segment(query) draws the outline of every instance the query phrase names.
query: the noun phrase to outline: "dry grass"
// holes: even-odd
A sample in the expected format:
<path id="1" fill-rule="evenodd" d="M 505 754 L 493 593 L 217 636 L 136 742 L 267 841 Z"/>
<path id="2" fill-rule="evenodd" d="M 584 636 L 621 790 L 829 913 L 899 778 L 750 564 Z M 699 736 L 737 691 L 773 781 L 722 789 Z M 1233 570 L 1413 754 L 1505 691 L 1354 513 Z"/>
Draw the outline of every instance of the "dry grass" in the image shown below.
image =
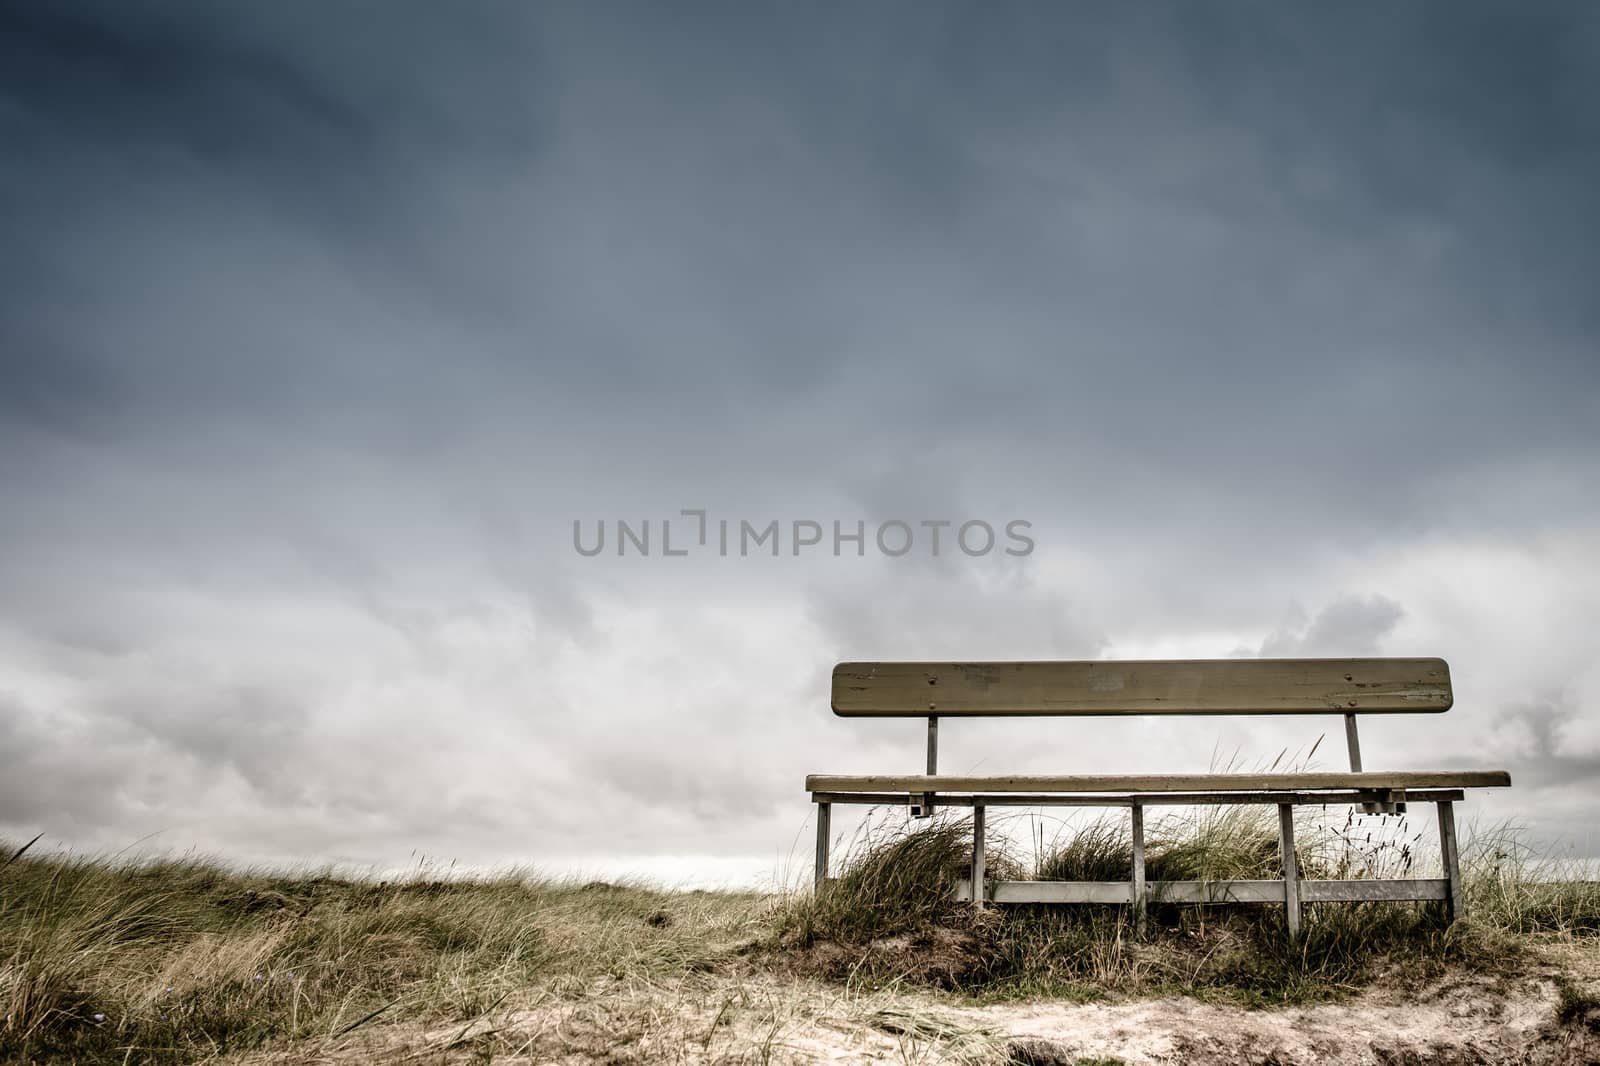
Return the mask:
<path id="1" fill-rule="evenodd" d="M 424 879 L 377 884 L 326 877 L 289 878 L 230 872 L 199 862 L 143 864 L 24 857 L 0 869 L 0 1061 L 106 1061 L 181 1062 L 278 1041 L 330 1041 L 383 1016 L 470 1022 L 514 997 L 571 995 L 600 980 L 645 981 L 703 971 L 753 933 L 770 901 L 752 895 L 663 892 L 639 886 L 559 883 L 528 877 L 446 882 Z"/>
<path id="2" fill-rule="evenodd" d="M 424 874 L 390 883 L 224 869 L 200 861 L 140 863 L 23 855 L 0 866 L 0 1062 L 352 1061 L 394 1058 L 397 1038 L 413 1061 L 799 1062 L 849 1028 L 863 1047 L 910 1062 L 1004 1062 L 1001 1043 L 980 1025 L 953 1022 L 906 989 L 938 987 L 968 1003 L 1042 996 L 1070 999 L 1173 992 L 1246 1004 L 1309 1000 L 1341 994 L 1381 966 L 1391 987 L 1461 962 L 1500 968 L 1538 937 L 1590 943 L 1600 927 L 1600 890 L 1532 861 L 1509 833 L 1484 834 L 1466 853 L 1472 922 L 1447 927 L 1424 905 L 1370 905 L 1309 907 L 1305 938 L 1288 947 L 1277 908 L 1163 908 L 1149 937 L 1136 938 L 1120 908 L 994 907 L 980 915 L 948 898 L 967 861 L 970 838 L 962 820 L 951 816 L 913 829 L 882 827 L 857 841 L 820 897 L 665 891 L 640 885 L 576 884 L 518 875 L 486 880 L 440 880 Z M 1274 876 L 1270 826 L 1250 814 L 1214 811 L 1150 827 L 1151 877 Z M 1303 860 L 1315 868 L 1369 876 L 1410 866 L 1417 841 L 1400 822 L 1371 837 L 1363 819 L 1306 827 Z M 1109 820 L 1061 837 L 1036 866 L 1039 876 L 1109 879 L 1125 876 L 1126 835 Z M 1002 850 L 991 861 L 998 876 L 1021 877 L 1025 866 Z"/>
<path id="3" fill-rule="evenodd" d="M 1386 982 L 1418 986 L 1457 964 L 1502 970 L 1514 964 L 1531 937 L 1593 937 L 1600 929 L 1600 886 L 1553 864 L 1536 862 L 1508 829 L 1480 835 L 1462 859 L 1470 921 L 1448 924 L 1439 906 L 1415 902 L 1306 905 L 1300 940 L 1287 941 L 1281 905 L 1154 906 L 1147 936 L 1136 936 L 1126 907 L 1010 905 L 975 914 L 948 894 L 969 861 L 970 834 L 959 815 L 946 814 L 914 828 L 870 833 L 846 850 L 841 875 L 818 894 L 793 897 L 775 918 L 782 947 L 804 953 L 815 973 L 883 986 L 911 979 L 990 1000 L 1034 996 L 1087 1000 L 1111 994 L 1182 994 L 1257 1005 L 1314 1001 L 1355 991 L 1381 971 Z M 1146 869 L 1153 887 L 1167 880 L 1270 879 L 1280 876 L 1276 811 L 1265 807 L 1207 806 L 1168 814 L 1148 826 Z M 1297 857 L 1305 878 L 1422 877 L 1415 867 L 1437 862 L 1410 816 L 1366 816 L 1340 808 L 1300 812 Z M 1031 865 L 1002 850 L 989 861 L 991 878 L 1107 881 L 1128 879 L 1133 853 L 1125 814 L 1072 825 L 1049 841 L 1040 836 Z"/>

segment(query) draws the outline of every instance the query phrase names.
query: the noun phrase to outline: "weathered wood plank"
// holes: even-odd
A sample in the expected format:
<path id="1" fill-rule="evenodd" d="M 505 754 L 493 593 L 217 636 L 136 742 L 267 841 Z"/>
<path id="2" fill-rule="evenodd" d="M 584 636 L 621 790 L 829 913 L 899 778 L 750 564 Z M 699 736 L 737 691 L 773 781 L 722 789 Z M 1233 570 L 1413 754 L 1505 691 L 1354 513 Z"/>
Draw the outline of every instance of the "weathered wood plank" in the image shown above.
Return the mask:
<path id="1" fill-rule="evenodd" d="M 1447 886 L 1445 898 L 1447 917 L 1452 921 L 1463 915 L 1462 891 L 1457 838 L 1452 804 L 1448 802 L 1437 803 L 1442 862 Z"/>
<path id="2" fill-rule="evenodd" d="M 814 792 L 964 792 L 987 793 L 1026 792 L 1195 792 L 1352 789 L 1388 790 L 1392 789 L 1509 787 L 1511 778 L 1507 771 L 1385 771 L 1375 772 L 1208 774 L 1071 775 L 1013 775 L 991 776 L 935 775 L 807 775 L 806 790 Z"/>
<path id="3" fill-rule="evenodd" d="M 1446 898 L 1446 882 L 1442 879 L 1375 879 L 1371 880 L 1308 880 L 1300 882 L 1300 897 L 1305 902 L 1333 902 L 1438 900 Z"/>
<path id="4" fill-rule="evenodd" d="M 1129 904 L 1132 899 L 1132 885 L 1128 882 L 1113 881 L 1105 882 L 1000 881 L 994 883 L 991 899 L 996 903 L 1023 903 L 1028 902 Z M 964 897 L 958 888 L 958 898 L 971 899 L 970 881 L 963 881 Z"/>
<path id="5" fill-rule="evenodd" d="M 1144 825 L 1144 809 L 1142 804 L 1133 802 L 1130 809 L 1130 827 L 1132 870 L 1132 896 L 1136 933 L 1142 936 L 1146 930 L 1147 916 L 1146 902 L 1147 898 L 1146 880 Z"/>
<path id="6" fill-rule="evenodd" d="M 1250 903 L 1283 903 L 1285 898 L 1283 880 L 1261 880 L 1175 881 L 1152 883 L 1149 887 L 1150 898 L 1158 902 L 1200 904 Z"/>
<path id="7" fill-rule="evenodd" d="M 1357 721 L 1357 716 L 1353 713 L 1344 715 L 1347 744 L 1351 772 L 1359 772 L 1363 770 Z"/>
<path id="8" fill-rule="evenodd" d="M 1280 855 L 1282 864 L 1283 892 L 1287 930 L 1290 941 L 1298 940 L 1301 924 L 1301 901 L 1293 817 L 1294 805 L 1284 804 L 1279 806 L 1280 826 Z"/>
<path id="9" fill-rule="evenodd" d="M 816 891 L 820 891 L 828 877 L 831 824 L 831 804 L 820 801 L 817 805 L 816 848 L 814 874 Z"/>
<path id="10" fill-rule="evenodd" d="M 973 898 L 975 909 L 981 910 L 983 906 L 983 891 L 986 861 L 985 852 L 985 806 L 980 802 L 973 806 L 973 849 L 971 866 L 970 883 L 974 887 Z"/>
<path id="11" fill-rule="evenodd" d="M 832 708 L 840 716 L 944 716 L 1349 713 L 1443 712 L 1453 701 L 1448 665 L 1439 658 L 1352 658 L 1348 659 L 1287 659 L 935 663 L 931 662 L 845 662 L 834 667 L 832 683 Z"/>
<path id="12" fill-rule="evenodd" d="M 926 773 L 931 776 L 937 774 L 938 720 L 937 716 L 929 716 L 927 720 L 927 742 Z M 915 818 L 929 818 L 933 813 L 935 801 L 934 795 L 930 793 L 913 799 L 910 804 L 911 815 Z"/>
<path id="13" fill-rule="evenodd" d="M 987 794 L 976 799 L 971 795 L 942 794 L 940 801 L 948 806 L 971 806 L 976 802 L 1006 807 L 1047 806 L 1119 807 L 1131 805 L 1135 802 L 1148 806 L 1279 804 L 1287 802 L 1302 805 L 1360 804 L 1375 793 L 1347 791 L 1245 792 L 1195 793 L 1098 794 L 1088 795 L 1056 794 Z M 903 806 L 917 801 L 919 796 L 906 793 L 818 791 L 812 794 L 813 801 L 857 805 Z M 1461 801 L 1465 794 L 1459 789 L 1429 789 L 1400 792 L 1414 802 L 1438 802 Z"/>
<path id="14" fill-rule="evenodd" d="M 1300 880 L 1299 898 L 1303 902 L 1425 901 L 1446 899 L 1448 890 L 1444 879 L 1378 879 L 1370 880 Z M 1235 880 L 1150 882 L 1146 889 L 1151 902 L 1206 905 L 1253 903 L 1283 904 L 1286 898 L 1284 880 Z M 1124 882 L 995 881 L 990 901 L 998 903 L 1131 903 L 1134 899 L 1134 885 Z M 971 902 L 971 879 L 963 879 L 956 885 L 955 900 Z"/>

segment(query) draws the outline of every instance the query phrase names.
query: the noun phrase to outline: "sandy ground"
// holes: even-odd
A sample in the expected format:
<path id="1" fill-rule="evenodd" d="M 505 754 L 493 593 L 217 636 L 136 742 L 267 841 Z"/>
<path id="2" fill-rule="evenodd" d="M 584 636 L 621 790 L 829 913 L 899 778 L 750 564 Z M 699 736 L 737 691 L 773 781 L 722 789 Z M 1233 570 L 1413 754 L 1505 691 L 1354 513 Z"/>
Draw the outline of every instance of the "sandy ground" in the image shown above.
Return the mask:
<path id="1" fill-rule="evenodd" d="M 1573 948 L 1549 950 L 1541 964 L 1511 978 L 1458 973 L 1430 987 L 1402 995 L 1378 987 L 1333 1004 L 1253 1010 L 1177 997 L 1100 1003 L 1027 1002 L 977 1006 L 926 992 L 861 992 L 806 980 L 705 974 L 664 985 L 639 986 L 608 981 L 531 1004 L 521 1004 L 463 1025 L 435 1028 L 377 1023 L 334 1041 L 237 1059 L 251 1063 L 514 1062 L 563 1064 L 704 1063 L 926 1063 L 1125 1064 L 1404 1066 L 1428 1064 L 1600 1064 L 1600 1008 L 1561 1018 L 1562 988 L 1600 989 L 1600 951 Z"/>

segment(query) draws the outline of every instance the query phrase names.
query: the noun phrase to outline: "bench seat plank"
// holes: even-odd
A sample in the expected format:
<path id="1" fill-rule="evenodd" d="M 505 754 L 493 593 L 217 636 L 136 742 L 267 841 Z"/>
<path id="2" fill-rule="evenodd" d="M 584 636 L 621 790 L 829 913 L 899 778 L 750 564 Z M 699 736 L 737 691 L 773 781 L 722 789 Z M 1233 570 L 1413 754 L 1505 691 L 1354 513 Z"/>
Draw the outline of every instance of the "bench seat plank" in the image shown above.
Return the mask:
<path id="1" fill-rule="evenodd" d="M 942 807 L 971 807 L 978 803 L 993 807 L 1019 807 L 1076 806 L 1101 808 L 1128 807 L 1137 802 L 1145 807 L 1215 805 L 1290 805 L 1305 806 L 1392 801 L 1418 803 L 1460 802 L 1466 798 L 1463 789 L 1407 789 L 1397 790 L 1358 791 L 1354 790 L 1266 791 L 1045 793 L 935 793 Z M 812 791 L 813 802 L 877 806 L 898 806 L 919 802 L 924 793 L 897 793 L 838 791 Z"/>
<path id="2" fill-rule="evenodd" d="M 1023 661 L 1019 662 L 843 662 L 834 667 L 831 707 L 839 716 L 1047 716 L 1340 714 L 1442 712 L 1452 707 L 1453 695 L 1448 665 L 1440 658 L 1332 658 L 1314 659 Z"/>
<path id="3" fill-rule="evenodd" d="M 805 789 L 814 792 L 962 792 L 985 793 L 1034 792 L 1042 793 L 1278 791 L 1329 789 L 1378 790 L 1435 788 L 1446 789 L 1508 787 L 1511 783 L 1509 772 L 1500 770 L 1421 771 L 1207 774 L 1070 775 L 1045 776 L 1027 775 L 987 776 L 930 775 L 808 775 Z"/>

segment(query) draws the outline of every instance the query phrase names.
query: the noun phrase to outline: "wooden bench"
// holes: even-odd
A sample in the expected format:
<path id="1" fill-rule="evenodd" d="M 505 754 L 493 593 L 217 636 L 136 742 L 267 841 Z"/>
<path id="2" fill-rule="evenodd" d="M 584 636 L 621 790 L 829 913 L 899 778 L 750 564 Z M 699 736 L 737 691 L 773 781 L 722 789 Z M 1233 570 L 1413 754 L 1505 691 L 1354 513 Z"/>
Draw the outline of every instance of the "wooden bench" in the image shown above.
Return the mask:
<path id="1" fill-rule="evenodd" d="M 832 709 L 842 717 L 925 717 L 927 725 L 926 774 L 865 776 L 811 775 L 805 781 L 817 809 L 816 882 L 820 890 L 828 876 L 831 804 L 908 804 L 913 816 L 926 817 L 938 806 L 971 807 L 974 833 L 970 876 L 956 892 L 979 908 L 987 902 L 1118 903 L 1131 905 L 1138 929 L 1144 928 L 1147 903 L 1282 902 L 1290 937 L 1299 936 L 1302 903 L 1377 900 L 1438 900 L 1452 919 L 1462 913 L 1461 884 L 1453 807 L 1467 788 L 1510 786 L 1506 771 L 1364 771 L 1356 721 L 1361 714 L 1442 713 L 1454 702 L 1447 663 L 1438 658 L 1366 658 L 953 663 L 887 662 L 838 663 L 832 674 Z M 1335 714 L 1344 718 L 1350 772 L 1014 776 L 939 775 L 936 769 L 940 718 L 1009 716 L 1294 715 Z M 1129 881 L 1091 882 L 999 881 L 986 891 L 984 811 L 989 806 L 1073 806 L 1126 807 L 1130 810 L 1132 860 Z M 1387 813 L 1403 811 L 1407 802 L 1436 803 L 1444 877 L 1429 879 L 1301 880 L 1294 850 L 1294 807 L 1301 805 L 1349 804 Z M 1272 880 L 1176 881 L 1147 885 L 1144 864 L 1144 810 L 1149 806 L 1262 804 L 1278 806 L 1281 876 Z"/>

